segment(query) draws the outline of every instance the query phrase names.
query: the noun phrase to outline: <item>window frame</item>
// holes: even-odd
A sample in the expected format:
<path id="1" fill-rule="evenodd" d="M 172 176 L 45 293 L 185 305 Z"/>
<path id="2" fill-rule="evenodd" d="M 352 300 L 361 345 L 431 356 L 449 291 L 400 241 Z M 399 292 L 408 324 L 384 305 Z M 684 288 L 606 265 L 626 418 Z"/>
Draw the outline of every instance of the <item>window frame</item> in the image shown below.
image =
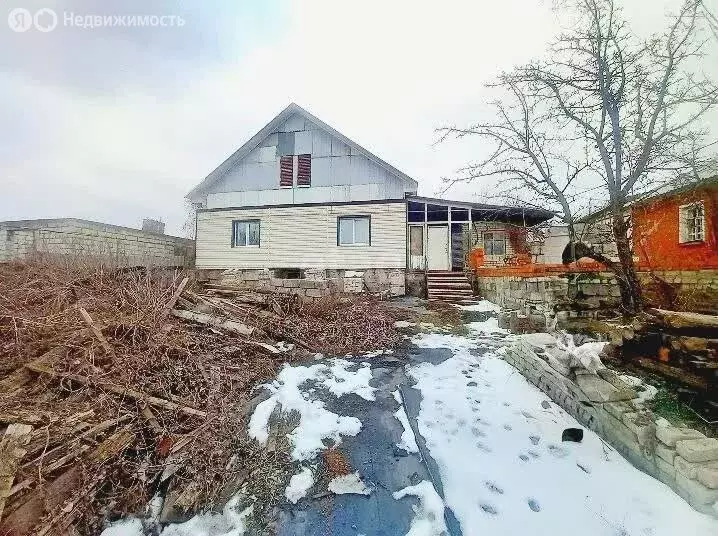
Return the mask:
<path id="1" fill-rule="evenodd" d="M 342 247 L 371 247 L 372 243 L 372 231 L 371 214 L 359 214 L 357 215 L 346 215 L 337 217 L 337 246 Z M 357 220 L 359 219 L 364 219 L 368 220 L 368 242 L 364 243 L 341 243 L 341 226 L 342 220 Z M 353 226 L 353 237 L 354 239 L 356 234 L 355 230 L 355 226 Z"/>
<path id="2" fill-rule="evenodd" d="M 506 232 L 500 230 L 498 231 L 488 231 L 482 232 L 482 246 L 483 246 L 485 255 L 494 258 L 502 258 L 507 255 L 506 238 Z M 498 254 L 496 253 L 491 253 L 487 250 L 486 245 L 487 235 L 491 235 L 490 239 L 493 244 L 499 240 L 495 236 L 500 234 L 502 238 L 503 248 L 503 253 Z"/>
<path id="3" fill-rule="evenodd" d="M 706 228 L 705 205 L 703 200 L 697 201 L 685 204 L 679 206 L 679 216 L 678 220 L 679 226 L 679 244 L 695 244 L 704 243 L 706 239 Z M 698 237 L 696 232 L 691 233 L 688 227 L 688 221 L 685 217 L 688 211 L 695 207 L 700 207 L 701 217 L 700 232 L 700 237 Z M 696 218 L 691 218 L 691 221 L 695 223 Z"/>
<path id="4" fill-rule="evenodd" d="M 251 218 L 249 219 L 244 219 L 232 220 L 231 243 L 232 248 L 238 247 L 239 248 L 261 248 L 261 220 L 257 218 Z M 237 244 L 237 225 L 241 223 L 247 224 L 246 243 L 244 244 Z M 249 244 L 249 225 L 255 223 L 258 225 L 258 244 Z"/>

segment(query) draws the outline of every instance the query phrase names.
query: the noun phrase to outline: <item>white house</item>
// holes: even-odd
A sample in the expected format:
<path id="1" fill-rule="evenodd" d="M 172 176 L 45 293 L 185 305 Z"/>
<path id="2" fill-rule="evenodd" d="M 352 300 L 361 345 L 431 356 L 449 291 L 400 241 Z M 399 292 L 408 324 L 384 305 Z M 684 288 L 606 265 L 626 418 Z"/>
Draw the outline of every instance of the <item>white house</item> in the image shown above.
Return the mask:
<path id="1" fill-rule="evenodd" d="M 430 199 L 417 196 L 418 182 L 351 140 L 293 102 L 205 178 L 187 196 L 197 209 L 196 232 L 196 267 L 206 269 L 234 269 L 249 273 L 259 270 L 302 277 L 306 271 L 323 272 L 324 277 L 342 277 L 345 271 L 368 271 L 378 280 L 390 280 L 394 293 L 403 293 L 403 274 L 413 269 L 436 271 L 463 270 L 469 223 L 480 224 L 476 239 L 488 245 L 487 256 L 501 263 L 512 249 L 505 225 L 534 223 L 553 216 L 547 211 Z"/>

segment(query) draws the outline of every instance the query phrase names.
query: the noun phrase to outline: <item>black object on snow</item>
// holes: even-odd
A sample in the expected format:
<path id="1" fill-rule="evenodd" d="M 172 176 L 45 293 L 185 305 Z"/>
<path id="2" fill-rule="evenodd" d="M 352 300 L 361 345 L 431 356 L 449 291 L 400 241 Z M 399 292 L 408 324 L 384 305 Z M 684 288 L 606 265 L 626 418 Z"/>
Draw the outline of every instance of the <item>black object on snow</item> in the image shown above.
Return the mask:
<path id="1" fill-rule="evenodd" d="M 562 441 L 566 441 L 581 442 L 583 438 L 584 433 L 583 429 L 577 428 L 565 428 L 562 434 Z"/>

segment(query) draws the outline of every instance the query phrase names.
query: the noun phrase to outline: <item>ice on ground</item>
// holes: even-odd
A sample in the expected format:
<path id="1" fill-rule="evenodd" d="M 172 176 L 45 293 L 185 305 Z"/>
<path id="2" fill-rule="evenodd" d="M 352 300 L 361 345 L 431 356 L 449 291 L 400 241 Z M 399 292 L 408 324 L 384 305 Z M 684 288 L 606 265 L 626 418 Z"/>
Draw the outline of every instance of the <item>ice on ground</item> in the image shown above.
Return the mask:
<path id="1" fill-rule="evenodd" d="M 249 436 L 262 444 L 266 444 L 269 433 L 269 420 L 276 407 L 280 407 L 283 413 L 297 412 L 299 416 L 299 425 L 288 435 L 292 448 L 292 459 L 301 461 L 310 459 L 325 448 L 324 440 L 329 439 L 339 445 L 342 436 L 356 436 L 361 429 L 361 421 L 354 417 L 338 415 L 326 409 L 324 402 L 318 398 L 320 391 L 325 390 L 337 397 L 353 393 L 367 400 L 375 400 L 375 389 L 368 384 L 372 376 L 369 364 L 365 363 L 359 365 L 357 370 L 349 370 L 357 365 L 343 359 L 336 359 L 327 364 L 322 363 L 305 366 L 296 366 L 284 365 L 276 380 L 265 386 L 272 394 L 270 398 L 260 403 L 255 410 L 250 420 L 248 430 Z"/>
<path id="2" fill-rule="evenodd" d="M 183 523 L 166 525 L 159 536 L 242 536 L 247 529 L 246 520 L 253 510 L 253 505 L 240 510 L 241 497 L 239 494 L 231 498 L 223 509 L 222 513 L 208 513 L 200 514 Z M 101 532 L 101 536 L 143 536 L 145 532 L 142 522 L 136 518 L 128 518 L 112 524 Z"/>
<path id="3" fill-rule="evenodd" d="M 415 380 L 422 397 L 417 427 L 439 469 L 447 506 L 453 510 L 465 536 L 493 534 L 500 535 L 531 534 L 537 536 L 574 536 L 576 531 L 593 536 L 639 535 L 670 536 L 677 534 L 718 535 L 718 523 L 693 509 L 667 486 L 636 469 L 590 430 L 585 429 L 582 443 L 561 442 L 562 431 L 568 427 L 584 427 L 555 404 L 546 405 L 546 395 L 532 385 L 515 369 L 491 352 L 479 358 L 471 354 L 472 342 L 461 337 L 430 334 L 414 341 L 425 347 L 451 348 L 453 356 L 439 364 L 424 363 L 409 367 L 408 372 Z"/>
<path id="4" fill-rule="evenodd" d="M 314 478 L 311 469 L 305 466 L 299 473 L 293 475 L 285 491 L 285 496 L 290 503 L 295 504 L 302 498 L 305 497 L 308 491 L 314 485 Z"/>
<path id="5" fill-rule="evenodd" d="M 400 404 L 399 409 L 393 414 L 402 425 L 403 429 L 400 441 L 397 445 L 397 447 L 411 453 L 418 453 L 419 451 L 413 431 L 411 428 L 399 391 L 397 390 L 393 392 L 394 399 Z"/>
<path id="6" fill-rule="evenodd" d="M 435 490 L 431 482 L 424 480 L 416 485 L 407 487 L 403 489 L 393 493 L 394 499 L 398 500 L 408 496 L 416 496 L 419 500 L 419 504 L 413 507 L 415 515 L 411 523 L 409 531 L 405 536 L 443 536 L 449 533 L 444 518 L 444 504 L 441 498 Z"/>
<path id="7" fill-rule="evenodd" d="M 328 485 L 328 490 L 336 494 L 351 494 L 370 495 L 371 491 L 361 479 L 359 473 L 355 472 L 350 474 L 338 476 L 331 480 Z"/>
<path id="8" fill-rule="evenodd" d="M 465 311 L 474 312 L 497 312 L 497 313 L 501 311 L 501 307 L 494 303 L 484 299 L 481 299 L 478 303 L 469 305 L 457 305 L 458 308 Z"/>

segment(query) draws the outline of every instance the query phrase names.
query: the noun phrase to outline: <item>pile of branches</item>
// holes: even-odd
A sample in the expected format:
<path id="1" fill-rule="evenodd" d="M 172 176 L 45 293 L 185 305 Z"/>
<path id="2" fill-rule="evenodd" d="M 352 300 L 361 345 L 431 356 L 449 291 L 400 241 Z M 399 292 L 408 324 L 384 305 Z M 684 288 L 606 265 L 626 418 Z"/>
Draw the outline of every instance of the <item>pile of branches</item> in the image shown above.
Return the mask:
<path id="1" fill-rule="evenodd" d="M 104 521 L 129 513 L 141 513 L 154 496 L 165 496 L 162 520 L 179 520 L 201 507 L 221 504 L 243 486 L 259 486 L 272 467 L 287 463 L 280 453 L 260 449 L 246 437 L 246 420 L 257 401 L 252 388 L 272 378 L 283 364 L 319 352 L 334 356 L 391 347 L 400 340 L 392 327 L 396 314 L 372 298 L 341 298 L 305 303 L 290 295 L 263 294 L 223 287 L 204 287 L 179 272 L 48 263 L 0 264 L 0 534 L 99 533 Z"/>

